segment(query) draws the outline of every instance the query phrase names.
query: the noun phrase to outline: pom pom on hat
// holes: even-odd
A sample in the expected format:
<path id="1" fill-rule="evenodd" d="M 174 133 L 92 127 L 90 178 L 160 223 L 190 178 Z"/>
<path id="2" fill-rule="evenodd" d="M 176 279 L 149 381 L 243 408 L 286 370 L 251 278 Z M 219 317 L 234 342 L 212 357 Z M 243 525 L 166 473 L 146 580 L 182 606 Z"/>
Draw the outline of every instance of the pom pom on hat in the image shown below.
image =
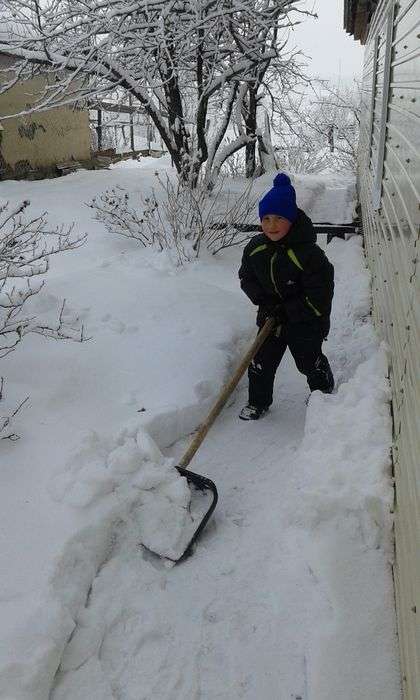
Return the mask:
<path id="1" fill-rule="evenodd" d="M 287 174 L 283 173 L 278 173 L 274 179 L 273 182 L 273 186 L 276 187 L 291 186 L 291 182 L 290 178 Z"/>
<path id="2" fill-rule="evenodd" d="M 273 188 L 259 201 L 259 215 L 261 220 L 266 215 L 275 215 L 283 217 L 292 223 L 296 220 L 298 214 L 296 202 L 296 193 L 294 188 L 291 183 L 289 176 L 284 173 L 278 173 L 274 179 L 273 184 Z"/>

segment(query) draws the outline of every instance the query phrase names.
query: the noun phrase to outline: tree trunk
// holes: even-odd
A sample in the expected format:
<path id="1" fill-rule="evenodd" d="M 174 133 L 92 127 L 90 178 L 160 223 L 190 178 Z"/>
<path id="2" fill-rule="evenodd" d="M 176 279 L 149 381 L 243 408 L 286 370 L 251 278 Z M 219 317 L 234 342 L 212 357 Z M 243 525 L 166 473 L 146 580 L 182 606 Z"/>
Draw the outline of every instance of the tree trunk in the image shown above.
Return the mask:
<path id="1" fill-rule="evenodd" d="M 270 126 L 268 114 L 265 114 L 265 126 L 263 134 L 258 135 L 258 147 L 260 159 L 260 163 L 259 174 L 269 171 L 274 171 L 278 169 L 278 166 L 273 146 L 272 144 Z"/>
<path id="2" fill-rule="evenodd" d="M 257 125 L 257 108 L 256 91 L 255 87 L 250 85 L 248 92 L 248 102 L 245 109 L 244 114 L 245 127 L 247 136 L 255 136 Z M 246 178 L 251 178 L 254 176 L 256 168 L 256 142 L 255 139 L 246 144 L 245 152 L 246 172 Z"/>

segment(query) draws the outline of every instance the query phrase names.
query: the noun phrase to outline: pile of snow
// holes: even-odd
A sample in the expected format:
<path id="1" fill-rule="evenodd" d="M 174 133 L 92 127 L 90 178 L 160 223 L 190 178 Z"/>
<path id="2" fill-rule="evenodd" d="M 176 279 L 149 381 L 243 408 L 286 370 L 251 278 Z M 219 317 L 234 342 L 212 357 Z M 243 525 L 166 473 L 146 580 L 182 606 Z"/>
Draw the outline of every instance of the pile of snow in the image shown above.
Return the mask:
<path id="1" fill-rule="evenodd" d="M 367 687 L 369 698 L 399 698 L 398 663 L 395 657 L 395 632 L 392 612 L 383 602 L 393 603 L 393 590 L 390 566 L 393 560 L 392 516 L 393 496 L 389 442 L 391 423 L 389 408 L 390 393 L 386 375 L 385 353 L 381 348 L 359 365 L 354 376 L 338 388 L 338 393 L 328 398 L 317 392 L 311 397 L 307 413 L 304 437 L 297 456 L 298 490 L 301 496 L 296 512 L 296 523 L 302 530 L 299 541 L 316 584 L 322 588 L 325 599 L 325 616 L 321 624 L 312 631 L 308 661 L 308 686 L 315 699 L 366 697 Z M 377 575 L 388 566 L 389 577 Z"/>
<path id="2" fill-rule="evenodd" d="M 86 438 L 84 446 L 74 454 L 67 463 L 65 471 L 53 480 L 50 491 L 55 500 L 64 501 L 74 507 L 85 508 L 97 500 L 112 495 L 114 517 L 121 517 L 135 506 L 137 524 L 142 544 L 159 555 L 172 559 L 178 559 L 186 547 L 188 509 L 190 498 L 190 492 L 185 479 L 180 478 L 170 459 L 165 459 L 149 435 L 142 428 L 124 429 L 113 445 L 94 433 Z"/>
<path id="3" fill-rule="evenodd" d="M 88 245 L 55 261 L 48 278 L 48 294 L 33 300 L 35 312 L 48 315 L 64 296 L 72 312 L 82 319 L 92 340 L 81 346 L 32 337 L 4 361 L 11 404 L 29 393 L 32 407 L 17 418 L 15 430 L 23 436 L 17 444 L 4 444 L 1 507 L 7 526 L 3 532 L 2 635 L 0 650 L 0 697 L 10 700 L 46 700 L 52 690 L 54 700 L 97 700 L 155 698 L 170 700 L 193 697 L 271 699 L 281 686 L 285 698 L 396 700 L 398 680 L 390 559 L 392 548 L 389 397 L 383 356 L 369 318 L 370 284 L 359 241 L 336 241 L 327 249 L 336 269 L 337 286 L 331 335 L 325 348 L 340 386 L 333 396 L 311 395 L 305 419 L 307 388 L 287 357 L 278 378 L 279 402 L 260 425 L 237 424 L 237 405 L 227 409 L 193 470 L 207 474 L 217 482 L 221 499 L 212 525 L 191 561 L 177 568 L 164 567 L 142 547 L 175 558 L 183 550 L 195 524 L 189 512 L 191 492 L 173 467 L 180 449 L 162 453 L 197 427 L 254 331 L 254 309 L 238 288 L 237 273 L 241 251 L 235 248 L 216 258 L 206 257 L 177 270 L 169 257 L 104 232 L 83 203 L 108 187 L 121 186 L 144 196 L 156 185 L 154 170 L 167 171 L 169 162 L 164 158 L 150 165 L 134 162 L 95 173 L 80 172 L 59 180 L 31 183 L 2 183 L 2 195 L 13 201 L 29 196 L 39 210 L 48 209 L 52 223 L 76 221 L 76 229 L 89 231 Z M 351 190 L 348 179 L 301 177 L 295 179 L 300 204 L 317 220 L 339 221 L 351 217 Z M 254 185 L 264 192 L 272 183 L 268 174 Z M 235 181 L 229 187 L 239 192 L 244 182 Z"/>
<path id="4" fill-rule="evenodd" d="M 321 587 L 324 600 L 322 620 L 312 629 L 306 668 L 308 696 L 321 700 L 329 698 L 400 698 L 399 672 L 393 611 L 384 607 L 384 600 L 392 606 L 393 594 L 391 567 L 394 557 L 393 534 L 393 515 L 394 495 L 390 446 L 392 430 L 390 411 L 391 394 L 387 376 L 388 361 L 385 344 L 379 345 L 370 316 L 370 276 L 365 264 L 361 240 L 356 238 L 345 242 L 335 238 L 326 251 L 334 265 L 337 287 L 334 303 L 331 333 L 325 348 L 333 366 L 338 389 L 331 397 L 315 391 L 309 399 L 303 438 L 295 458 L 296 492 L 299 496 L 292 520 L 298 528 L 297 545 L 303 553 L 316 586 Z M 378 574 L 384 567 L 390 573 L 386 578 Z"/>

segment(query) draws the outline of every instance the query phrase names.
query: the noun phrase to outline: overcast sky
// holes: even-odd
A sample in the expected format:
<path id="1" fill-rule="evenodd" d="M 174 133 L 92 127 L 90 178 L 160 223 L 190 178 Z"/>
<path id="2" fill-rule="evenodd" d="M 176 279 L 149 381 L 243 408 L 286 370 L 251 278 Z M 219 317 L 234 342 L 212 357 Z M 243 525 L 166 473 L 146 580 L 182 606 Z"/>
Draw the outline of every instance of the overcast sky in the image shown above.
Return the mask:
<path id="1" fill-rule="evenodd" d="M 308 73 L 330 79 L 340 76 L 346 81 L 361 74 L 363 55 L 363 47 L 349 35 L 343 30 L 344 0 L 307 0 L 304 6 L 318 14 L 319 20 L 308 18 L 294 30 L 290 38 L 292 42 L 308 56 Z"/>

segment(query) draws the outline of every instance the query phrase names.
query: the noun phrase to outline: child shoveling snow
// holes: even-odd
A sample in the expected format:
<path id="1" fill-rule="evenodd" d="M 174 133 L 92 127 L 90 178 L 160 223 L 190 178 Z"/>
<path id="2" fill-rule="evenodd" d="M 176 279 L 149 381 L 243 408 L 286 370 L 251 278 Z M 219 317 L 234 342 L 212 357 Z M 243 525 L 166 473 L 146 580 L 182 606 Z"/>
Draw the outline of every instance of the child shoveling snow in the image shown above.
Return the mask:
<path id="1" fill-rule="evenodd" d="M 257 325 L 260 329 L 268 318 L 275 318 L 277 325 L 255 356 L 248 369 L 249 387 L 249 402 L 242 410 L 239 417 L 244 420 L 257 420 L 267 411 L 272 402 L 275 373 L 288 346 L 295 361 L 297 369 L 306 376 L 311 391 L 318 390 L 330 394 L 334 387 L 334 378 L 327 358 L 322 352 L 322 344 L 329 332 L 331 307 L 334 289 L 334 269 L 324 253 L 316 244 L 316 235 L 311 220 L 296 204 L 296 194 L 289 177 L 283 172 L 274 177 L 273 187 L 259 202 L 259 213 L 263 233 L 253 237 L 245 247 L 239 274 L 241 287 L 253 303 L 258 306 Z"/>

